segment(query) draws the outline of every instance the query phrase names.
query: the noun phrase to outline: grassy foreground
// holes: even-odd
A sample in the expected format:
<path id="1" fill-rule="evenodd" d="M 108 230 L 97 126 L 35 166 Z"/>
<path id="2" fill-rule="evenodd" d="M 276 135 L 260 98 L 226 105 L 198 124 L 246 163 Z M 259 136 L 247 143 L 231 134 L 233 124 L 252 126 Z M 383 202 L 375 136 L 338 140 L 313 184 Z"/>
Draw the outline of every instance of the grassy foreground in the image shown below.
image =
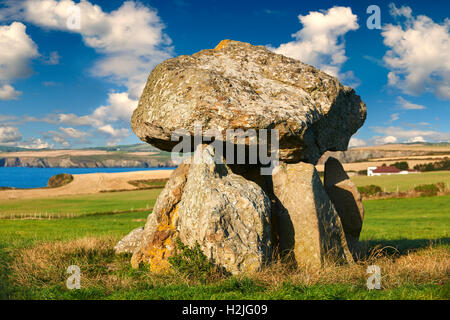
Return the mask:
<path id="1" fill-rule="evenodd" d="M 7 299 L 450 299 L 450 276 L 450 196 L 439 197 L 377 200 L 365 201 L 366 215 L 361 239 L 371 254 L 362 262 L 348 266 L 329 266 L 319 271 L 302 269 L 290 270 L 282 265 L 269 266 L 259 273 L 247 276 L 210 278 L 205 282 L 173 272 L 165 275 L 150 274 L 146 269 L 131 270 L 128 255 L 114 255 L 112 248 L 117 241 L 135 227 L 144 225 L 148 212 L 136 212 L 101 215 L 80 216 L 68 219 L 40 220 L 0 220 L 0 299 Z M 104 203 L 93 209 L 78 204 L 79 212 L 98 211 L 100 207 L 112 208 L 119 202 L 127 202 L 129 209 L 139 202 L 143 206 L 154 201 L 158 192 L 147 190 L 136 192 L 123 192 L 97 195 Z M 382 290 L 366 290 L 366 267 L 373 264 L 380 265 L 382 276 Z M 82 274 L 81 290 L 68 290 L 65 285 L 67 267 L 73 264 L 80 266 Z"/>

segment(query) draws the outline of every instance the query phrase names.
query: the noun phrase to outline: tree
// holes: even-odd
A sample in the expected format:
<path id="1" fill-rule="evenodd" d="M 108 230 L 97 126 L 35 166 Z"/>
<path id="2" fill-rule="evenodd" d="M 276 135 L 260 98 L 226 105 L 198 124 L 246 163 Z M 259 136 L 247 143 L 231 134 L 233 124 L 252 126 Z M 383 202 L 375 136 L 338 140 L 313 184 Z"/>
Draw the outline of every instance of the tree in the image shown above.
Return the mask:
<path id="1" fill-rule="evenodd" d="M 397 162 L 392 165 L 400 170 L 408 170 L 409 168 L 409 166 L 407 162 L 405 161 L 401 162 Z"/>

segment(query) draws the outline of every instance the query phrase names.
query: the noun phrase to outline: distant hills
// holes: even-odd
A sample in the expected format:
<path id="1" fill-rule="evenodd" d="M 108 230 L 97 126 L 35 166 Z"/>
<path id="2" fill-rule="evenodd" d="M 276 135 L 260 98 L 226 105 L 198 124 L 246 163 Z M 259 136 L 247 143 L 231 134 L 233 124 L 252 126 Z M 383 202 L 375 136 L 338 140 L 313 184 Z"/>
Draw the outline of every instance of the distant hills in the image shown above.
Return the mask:
<path id="1" fill-rule="evenodd" d="M 162 151 L 148 144 L 139 143 L 137 144 L 66 150 L 60 149 L 28 149 L 16 147 L 0 146 L 0 167 L 31 167 L 44 168 L 48 167 L 79 168 L 90 168 L 131 167 L 135 168 L 158 167 L 166 167 L 177 166 L 172 160 L 171 153 Z M 323 164 L 330 155 L 344 163 L 351 163 L 367 161 L 369 159 L 380 159 L 392 157 L 406 157 L 432 155 L 450 155 L 450 143 L 446 142 L 439 143 L 417 143 L 391 144 L 351 148 L 347 151 L 327 152 L 323 155 L 318 164 Z"/>
<path id="2" fill-rule="evenodd" d="M 0 167 L 21 167 L 44 168 L 127 168 L 169 167 L 175 166 L 170 153 L 159 150 L 147 144 L 135 144 L 110 147 L 101 147 L 69 150 L 61 149 L 28 149 L 13 147 L 0 147 Z"/>
<path id="3" fill-rule="evenodd" d="M 111 151 L 132 152 L 160 152 L 160 150 L 154 147 L 149 144 L 143 143 L 136 143 L 138 144 L 124 145 L 112 146 L 100 147 L 86 148 L 81 150 L 94 150 Z"/>
<path id="4" fill-rule="evenodd" d="M 137 143 L 137 144 L 113 146 L 95 147 L 76 149 L 71 150 L 93 150 L 108 151 L 112 152 L 116 151 L 125 152 L 160 152 L 160 150 L 148 144 L 144 143 Z M 428 147 L 446 147 L 450 146 L 450 142 L 440 142 L 436 143 L 422 142 L 415 142 L 413 143 L 398 143 L 364 147 L 364 149 L 369 148 L 383 149 L 383 147 L 398 146 L 398 145 L 405 146 L 420 146 L 420 145 Z M 40 151 L 59 150 L 57 149 L 31 149 L 18 147 L 4 146 L 0 146 L 0 152 L 10 152 L 33 151 Z M 362 147 L 356 147 L 354 148 L 348 148 L 351 149 L 359 149 Z"/>

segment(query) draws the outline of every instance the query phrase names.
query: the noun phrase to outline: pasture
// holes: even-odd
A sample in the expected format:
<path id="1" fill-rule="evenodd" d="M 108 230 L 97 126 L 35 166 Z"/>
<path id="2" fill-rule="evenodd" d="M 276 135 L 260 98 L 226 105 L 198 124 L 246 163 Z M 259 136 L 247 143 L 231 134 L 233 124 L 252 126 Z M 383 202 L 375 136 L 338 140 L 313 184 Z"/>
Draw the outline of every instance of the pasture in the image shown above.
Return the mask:
<path id="1" fill-rule="evenodd" d="M 418 185 L 425 184 L 431 184 L 440 182 L 444 182 L 448 190 L 450 187 L 450 171 L 436 171 L 434 172 L 425 172 L 413 174 L 401 175 L 366 176 L 354 176 L 350 179 L 358 186 L 373 185 L 377 185 L 381 187 L 383 191 L 390 192 L 396 192 L 398 186 L 398 191 L 408 191 Z"/>

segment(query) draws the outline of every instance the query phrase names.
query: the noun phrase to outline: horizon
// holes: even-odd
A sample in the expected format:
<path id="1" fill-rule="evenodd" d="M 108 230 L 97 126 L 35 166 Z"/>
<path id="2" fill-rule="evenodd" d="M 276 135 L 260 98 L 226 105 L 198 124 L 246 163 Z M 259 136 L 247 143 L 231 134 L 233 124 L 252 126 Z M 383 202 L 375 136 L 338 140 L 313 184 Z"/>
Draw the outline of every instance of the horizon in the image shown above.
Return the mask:
<path id="1" fill-rule="evenodd" d="M 117 149 L 122 147 L 141 146 L 146 146 L 150 148 L 153 148 L 161 152 L 165 151 L 156 148 L 151 145 L 144 142 L 138 142 L 131 144 L 125 144 L 109 146 L 97 146 L 74 148 L 46 148 L 36 149 L 20 147 L 0 145 L 0 152 L 7 152 L 36 151 L 54 151 L 73 150 L 106 149 Z M 438 142 L 405 142 L 401 143 L 399 142 L 374 145 L 356 146 L 349 146 L 346 151 L 353 149 L 366 148 L 370 148 L 372 147 L 376 148 L 380 148 L 384 146 L 407 145 L 412 146 L 416 145 L 431 146 L 436 146 L 443 145 L 445 146 L 450 145 L 450 142 L 442 141 Z M 2 149 L 8 149 L 8 148 L 14 151 L 2 151 Z M 344 151 L 327 151 L 330 152 L 346 152 Z M 120 151 L 118 150 L 109 150 L 112 151 Z"/>

